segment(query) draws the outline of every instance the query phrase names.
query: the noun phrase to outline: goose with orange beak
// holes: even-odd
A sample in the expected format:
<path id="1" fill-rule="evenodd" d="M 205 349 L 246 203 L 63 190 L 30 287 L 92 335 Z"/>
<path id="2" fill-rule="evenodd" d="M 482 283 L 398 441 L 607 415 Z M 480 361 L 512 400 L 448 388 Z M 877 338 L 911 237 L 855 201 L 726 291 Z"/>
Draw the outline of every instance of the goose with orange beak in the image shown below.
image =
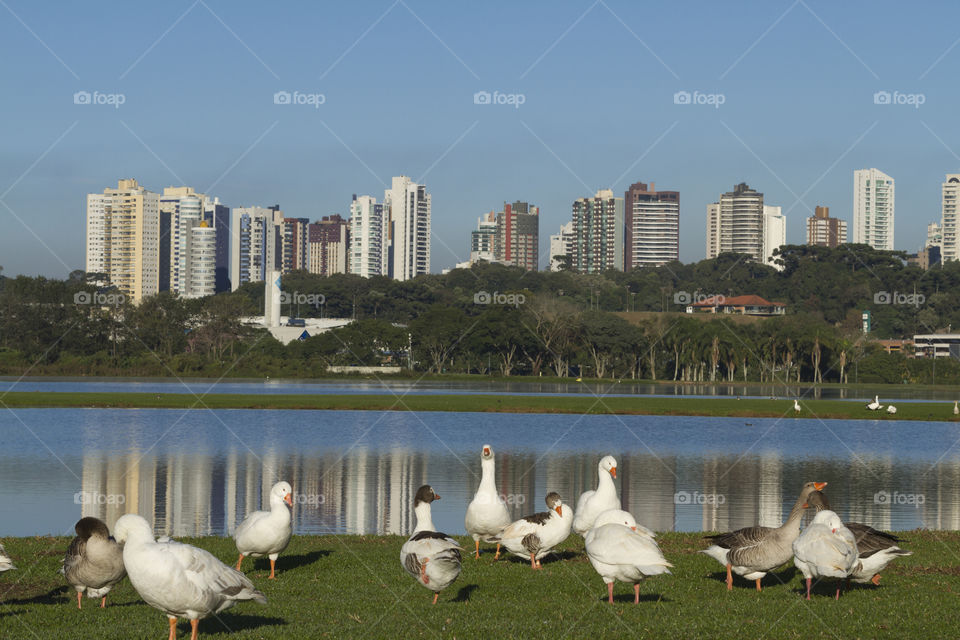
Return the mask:
<path id="1" fill-rule="evenodd" d="M 706 536 L 712 543 L 709 547 L 701 552 L 712 557 L 725 566 L 727 574 L 726 584 L 729 591 L 733 588 L 733 573 L 755 582 L 756 590 L 761 591 L 761 580 L 769 572 L 787 563 L 793 555 L 793 543 L 799 536 L 804 509 L 808 508 L 808 497 L 815 491 L 820 491 L 826 486 L 827 482 L 809 482 L 803 485 L 800 495 L 793 506 L 787 519 L 780 527 L 753 526 L 726 533 Z"/>
<path id="2" fill-rule="evenodd" d="M 461 572 L 461 555 L 462 547 L 452 538 L 446 534 L 438 531 L 433 523 L 431 503 L 440 499 L 440 495 L 436 494 L 430 485 L 423 485 L 418 489 L 414 499 L 414 511 L 416 518 L 416 525 L 411 536 L 401 548 L 400 561 L 402 567 L 423 586 L 434 592 L 432 604 L 436 604 L 441 591 L 455 581 Z"/>
<path id="3" fill-rule="evenodd" d="M 540 560 L 548 554 L 569 536 L 574 516 L 573 511 L 562 503 L 560 494 L 550 491 L 545 499 L 549 510 L 526 516 L 504 528 L 495 539 L 515 555 L 530 559 L 531 569 L 537 570 L 541 568 Z"/>
<path id="4" fill-rule="evenodd" d="M 468 506 L 465 517 L 465 529 L 475 540 L 475 558 L 479 559 L 480 555 L 479 545 L 481 540 L 487 543 L 492 543 L 495 536 L 505 527 L 511 523 L 510 515 L 506 505 L 498 493 L 495 478 L 495 461 L 494 452 L 490 445 L 483 445 L 481 453 L 481 469 L 482 473 L 479 487 L 472 501 Z M 497 544 L 497 550 L 493 560 L 499 559 L 501 544 Z"/>
<path id="5" fill-rule="evenodd" d="M 275 563 L 280 553 L 286 549 L 292 534 L 291 508 L 293 504 L 291 484 L 281 480 L 273 486 L 269 495 L 270 511 L 256 511 L 250 514 L 237 528 L 234 534 L 237 549 L 240 555 L 236 565 L 236 570 L 240 571 L 242 562 L 245 556 L 256 557 L 269 556 L 271 570 L 269 579 L 275 579 Z"/>
<path id="6" fill-rule="evenodd" d="M 614 457 L 607 455 L 600 460 L 598 466 L 598 489 L 584 492 L 578 500 L 576 511 L 577 516 L 573 523 L 573 531 L 580 535 L 585 535 L 593 526 L 597 516 L 606 511 L 621 509 L 621 503 L 613 480 L 617 477 L 617 462 Z"/>
<path id="7" fill-rule="evenodd" d="M 604 512 L 598 516 L 593 527 L 585 536 L 586 551 L 591 563 L 606 584 L 608 591 L 608 602 L 613 605 L 613 587 L 616 580 L 633 584 L 634 591 L 634 603 L 639 604 L 639 583 L 649 577 L 666 573 L 670 573 L 669 568 L 673 566 L 665 559 L 655 540 L 655 533 L 638 524 L 631 513 L 618 509 Z"/>

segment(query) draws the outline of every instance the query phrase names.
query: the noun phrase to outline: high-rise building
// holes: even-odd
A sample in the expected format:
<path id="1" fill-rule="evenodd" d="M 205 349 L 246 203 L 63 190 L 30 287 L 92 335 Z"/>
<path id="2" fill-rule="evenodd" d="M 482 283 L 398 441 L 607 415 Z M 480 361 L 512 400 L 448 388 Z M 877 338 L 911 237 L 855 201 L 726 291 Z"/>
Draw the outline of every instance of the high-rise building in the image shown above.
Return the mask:
<path id="1" fill-rule="evenodd" d="M 296 270 L 307 270 L 309 259 L 308 232 L 309 218 L 283 218 L 281 222 L 281 273 L 286 274 Z"/>
<path id="2" fill-rule="evenodd" d="M 550 260 L 549 271 L 560 271 L 564 263 L 569 264 L 572 268 L 573 253 L 576 242 L 576 238 L 573 227 L 572 221 L 561 226 L 559 234 L 549 236 L 550 254 Z"/>
<path id="3" fill-rule="evenodd" d="M 477 227 L 477 229 L 471 232 L 471 248 L 469 264 L 475 264 L 482 261 L 491 262 L 496 261 L 497 228 L 497 216 L 496 212 L 492 211 L 479 217 Z"/>
<path id="4" fill-rule="evenodd" d="M 835 248 L 847 242 L 847 224 L 844 220 L 829 217 L 829 207 L 816 206 L 814 216 L 807 218 L 807 244 Z"/>
<path id="5" fill-rule="evenodd" d="M 526 202 L 517 201 L 512 204 L 504 203 L 503 211 L 496 213 L 497 232 L 495 246 L 496 260 L 507 265 L 516 266 L 535 272 L 539 265 L 539 208 Z"/>
<path id="6" fill-rule="evenodd" d="M 625 240 L 624 258 L 626 270 L 648 266 L 659 266 L 679 259 L 679 191 L 656 191 L 654 183 L 650 183 L 649 188 L 646 183 L 638 182 L 630 186 L 624 196 Z"/>
<path id="7" fill-rule="evenodd" d="M 101 274 L 133 303 L 138 303 L 145 297 L 159 293 L 159 232 L 160 228 L 159 195 L 140 186 L 135 179 L 121 179 L 116 189 L 106 188 L 102 194 L 87 194 L 86 242 L 85 259 L 87 274 Z"/>
<path id="8" fill-rule="evenodd" d="M 764 262 L 764 241 L 763 234 L 764 212 L 763 195 L 744 183 L 737 184 L 733 191 L 722 194 L 718 203 L 707 204 L 707 259 L 716 258 L 719 254 L 731 252 L 747 255 L 755 261 Z"/>
<path id="9" fill-rule="evenodd" d="M 206 220 L 192 220 L 182 249 L 186 257 L 184 271 L 186 275 L 185 286 L 180 292 L 184 297 L 194 298 L 212 295 L 215 293 L 216 275 L 216 229 Z"/>
<path id="10" fill-rule="evenodd" d="M 367 277 L 389 275 L 389 215 L 383 204 L 378 204 L 375 198 L 368 196 L 354 196 L 350 206 L 349 234 L 350 242 L 348 265 L 349 273 Z"/>
<path id="11" fill-rule="evenodd" d="M 853 243 L 866 244 L 878 250 L 894 250 L 895 186 L 893 178 L 874 168 L 858 170 L 854 171 L 853 222 Z"/>
<path id="12" fill-rule="evenodd" d="M 230 234 L 230 281 L 232 290 L 236 290 L 245 283 L 264 281 L 268 273 L 279 269 L 280 255 L 282 244 L 278 229 L 283 217 L 278 206 L 267 208 L 255 207 L 236 207 L 231 211 Z"/>
<path id="13" fill-rule="evenodd" d="M 325 216 L 319 221 L 309 225 L 309 269 L 310 273 L 326 276 L 337 274 L 347 273 L 349 238 L 349 232 L 348 221 L 337 214 Z"/>
<path id="14" fill-rule="evenodd" d="M 169 290 L 175 293 L 186 294 L 189 282 L 187 243 L 189 234 L 194 222 L 198 222 L 204 219 L 207 199 L 206 194 L 198 193 L 191 187 L 166 187 L 160 196 L 159 207 L 164 229 L 169 225 L 169 238 L 162 238 L 162 249 L 160 257 L 160 269 L 169 272 L 161 275 L 160 290 Z"/>
<path id="15" fill-rule="evenodd" d="M 939 226 L 941 254 L 941 259 L 944 263 L 960 259 L 960 211 L 958 211 L 958 195 L 960 195 L 960 174 L 947 174 L 945 181 L 942 185 L 942 218 Z M 928 230 L 928 245 L 934 244 L 929 239 L 930 234 Z"/>
<path id="16" fill-rule="evenodd" d="M 222 292 L 231 290 L 230 279 L 230 225 L 231 219 L 229 207 L 222 205 L 217 197 L 206 198 L 204 216 L 210 226 L 214 229 L 215 239 L 215 292 Z"/>
<path id="17" fill-rule="evenodd" d="M 763 263 L 781 271 L 784 267 L 773 262 L 774 255 L 774 251 L 778 249 L 786 244 L 786 227 L 785 216 L 782 215 L 782 208 L 778 206 L 763 205 Z"/>
<path id="18" fill-rule="evenodd" d="M 391 188 L 385 191 L 384 208 L 389 210 L 390 230 L 390 275 L 393 279 L 404 281 L 429 272 L 430 267 L 431 213 L 431 196 L 424 185 L 416 184 L 407 176 L 393 177 Z"/>
<path id="19" fill-rule="evenodd" d="M 576 271 L 584 273 L 598 273 L 610 269 L 624 270 L 624 198 L 614 197 L 612 190 L 607 189 L 598 191 L 593 198 L 580 198 L 573 203 L 572 218 L 575 241 L 572 256 L 572 268 Z"/>

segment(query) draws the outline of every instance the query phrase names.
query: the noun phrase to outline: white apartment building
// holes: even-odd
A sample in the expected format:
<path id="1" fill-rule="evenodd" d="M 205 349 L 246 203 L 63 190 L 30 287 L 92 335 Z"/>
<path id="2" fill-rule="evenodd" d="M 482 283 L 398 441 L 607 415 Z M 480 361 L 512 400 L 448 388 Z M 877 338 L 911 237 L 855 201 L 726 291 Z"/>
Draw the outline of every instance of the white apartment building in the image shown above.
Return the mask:
<path id="1" fill-rule="evenodd" d="M 575 239 L 571 257 L 571 265 L 574 270 L 581 273 L 600 273 L 608 269 L 624 270 L 625 225 L 624 218 L 624 199 L 613 195 L 613 190 L 603 189 L 598 191 L 593 198 L 581 198 L 573 202 L 572 213 L 573 230 Z"/>
<path id="2" fill-rule="evenodd" d="M 186 269 L 185 288 L 180 292 L 184 297 L 195 298 L 213 295 L 215 291 L 216 245 L 216 229 L 205 220 L 195 220 L 191 224 L 187 234 L 184 249 Z"/>
<path id="3" fill-rule="evenodd" d="M 947 174 L 945 181 L 942 185 L 942 216 L 940 225 L 933 224 L 928 227 L 928 236 L 927 245 L 939 245 L 941 249 L 941 259 L 944 263 L 960 259 L 960 245 L 958 245 L 958 233 L 960 233 L 960 220 L 958 216 L 958 195 L 960 195 L 960 174 Z M 935 241 L 938 234 L 941 241 Z M 930 229 L 932 225 L 936 229 Z"/>
<path id="4" fill-rule="evenodd" d="M 349 273 L 367 277 L 389 275 L 388 253 L 389 233 L 389 215 L 384 204 L 378 204 L 375 197 L 354 195 L 350 208 L 350 235 L 348 267 Z"/>
<path id="5" fill-rule="evenodd" d="M 231 289 L 235 291 L 243 284 L 250 282 L 262 282 L 267 276 L 268 272 L 279 269 L 279 253 L 281 249 L 279 230 L 284 215 L 276 209 L 255 206 L 234 208 L 231 212 L 230 237 L 230 277 Z"/>
<path id="6" fill-rule="evenodd" d="M 755 261 L 764 262 L 764 214 L 763 195 L 744 183 L 737 184 L 733 191 L 722 194 L 718 203 L 707 204 L 706 255 L 708 259 L 715 258 L 722 253 L 734 252 L 747 255 Z"/>
<path id="7" fill-rule="evenodd" d="M 778 249 L 786 244 L 786 222 L 785 217 L 782 213 L 782 207 L 777 206 L 763 205 L 763 248 L 764 264 L 782 270 L 783 266 L 772 262 L 774 250 Z"/>
<path id="8" fill-rule="evenodd" d="M 392 178 L 392 186 L 384 192 L 384 208 L 389 210 L 391 234 L 392 266 L 390 274 L 392 278 L 402 281 L 414 278 L 418 275 L 429 273 L 430 266 L 431 214 L 431 196 L 424 185 L 416 184 L 407 176 L 398 176 Z"/>
<path id="9" fill-rule="evenodd" d="M 478 218 L 477 229 L 471 232 L 471 248 L 469 266 L 483 261 L 492 262 L 496 261 L 496 250 L 498 227 L 496 212 L 492 211 L 483 215 Z"/>
<path id="10" fill-rule="evenodd" d="M 166 187 L 160 197 L 159 204 L 164 230 L 169 229 L 167 238 L 161 237 L 161 249 L 164 254 L 160 256 L 160 267 L 169 270 L 162 277 L 172 292 L 186 294 L 189 286 L 187 241 L 190 231 L 194 224 L 204 219 L 207 206 L 206 194 L 198 193 L 191 187 Z"/>
<path id="11" fill-rule="evenodd" d="M 133 303 L 138 303 L 145 297 L 159 293 L 159 232 L 160 226 L 159 195 L 140 186 L 135 179 L 121 179 L 116 189 L 106 188 L 102 194 L 88 194 L 86 205 L 86 232 L 85 265 L 87 274 L 101 273 Z"/>
<path id="12" fill-rule="evenodd" d="M 572 221 L 561 226 L 559 234 L 549 235 L 549 244 L 550 248 L 549 261 L 549 271 L 559 271 L 562 263 L 558 256 L 567 256 L 572 261 L 573 248 L 575 244 L 576 240 Z"/>
<path id="13" fill-rule="evenodd" d="M 893 178 L 874 168 L 858 170 L 854 171 L 853 222 L 853 242 L 857 244 L 866 244 L 878 250 L 894 250 L 895 186 Z"/>

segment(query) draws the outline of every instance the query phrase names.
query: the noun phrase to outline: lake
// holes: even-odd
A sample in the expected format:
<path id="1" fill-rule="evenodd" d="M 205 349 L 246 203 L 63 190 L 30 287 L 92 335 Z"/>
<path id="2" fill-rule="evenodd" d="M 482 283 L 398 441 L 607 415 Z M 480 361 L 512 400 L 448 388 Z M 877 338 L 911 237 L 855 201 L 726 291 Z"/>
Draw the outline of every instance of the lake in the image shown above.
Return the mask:
<path id="1" fill-rule="evenodd" d="M 249 510 L 257 509 L 274 481 L 288 480 L 295 490 L 294 524 L 296 533 L 408 533 L 413 526 L 412 497 L 421 484 L 430 483 L 443 498 L 434 504 L 434 522 L 451 535 L 464 533 L 463 514 L 479 482 L 479 455 L 482 444 L 492 444 L 497 456 L 497 482 L 515 517 L 544 510 L 544 495 L 557 490 L 571 507 L 583 490 L 596 488 L 598 458 L 610 453 L 619 460 L 617 486 L 624 505 L 644 525 L 659 531 L 723 530 L 756 524 L 779 525 L 805 481 L 828 481 L 827 495 L 841 516 L 888 529 L 960 529 L 960 431 L 954 423 L 740 418 L 338 411 L 127 409 L 19 409 L 0 413 L 0 537 L 68 533 L 81 514 L 99 516 L 112 525 L 122 513 L 137 511 L 154 523 L 157 532 L 176 536 L 228 534 Z"/>

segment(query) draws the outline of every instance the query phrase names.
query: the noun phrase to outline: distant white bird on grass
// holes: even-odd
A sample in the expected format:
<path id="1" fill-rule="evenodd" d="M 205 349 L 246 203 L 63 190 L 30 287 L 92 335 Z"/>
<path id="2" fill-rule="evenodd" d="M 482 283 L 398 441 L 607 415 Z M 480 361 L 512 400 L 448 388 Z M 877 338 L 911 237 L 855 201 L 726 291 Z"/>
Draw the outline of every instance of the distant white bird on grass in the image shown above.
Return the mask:
<path id="1" fill-rule="evenodd" d="M 121 517 L 115 525 L 115 538 L 123 547 L 123 560 L 132 585 L 147 604 L 167 614 L 169 621 L 169 640 L 175 640 L 177 619 L 182 617 L 191 620 L 191 640 L 197 640 L 199 620 L 226 610 L 240 601 L 251 600 L 266 604 L 266 598 L 245 575 L 224 564 L 208 552 L 190 545 L 171 541 L 162 544 L 155 541 L 151 527 L 144 518 L 136 514 L 128 514 Z"/>
<path id="2" fill-rule="evenodd" d="M 292 499 L 292 488 L 289 483 L 282 481 L 275 484 L 271 489 L 269 496 L 270 511 L 256 511 L 248 515 L 235 531 L 234 537 L 239 555 L 235 570 L 240 571 L 244 556 L 256 557 L 269 556 L 271 570 L 268 579 L 275 579 L 275 564 L 279 555 L 288 546 L 292 533 L 291 515 Z"/>
<path id="3" fill-rule="evenodd" d="M 886 410 L 888 414 L 896 414 L 897 412 L 897 408 L 893 405 L 888 405 L 887 410 Z"/>
<path id="4" fill-rule="evenodd" d="M 953 409 L 953 414 L 956 415 L 960 415 L 960 406 L 956 400 Z"/>
<path id="5" fill-rule="evenodd" d="M 4 548 L 2 544 L 0 544 L 0 573 L 10 570 L 16 569 L 16 568 L 9 556 L 6 553 Z"/>
<path id="6" fill-rule="evenodd" d="M 801 412 L 801 407 L 797 400 L 795 399 L 793 403 L 793 410 L 798 413 Z"/>
<path id="7" fill-rule="evenodd" d="M 606 511 L 598 516 L 593 527 L 586 535 L 585 542 L 586 551 L 591 563 L 608 587 L 608 602 L 613 604 L 613 589 L 615 580 L 634 584 L 634 604 L 639 603 L 639 582 L 651 576 L 667 573 L 672 565 L 666 560 L 654 539 L 656 534 L 639 525 L 630 513 L 619 509 Z"/>
<path id="8" fill-rule="evenodd" d="M 865 406 L 867 409 L 873 411 L 881 409 L 883 405 L 882 406 L 879 402 L 878 396 L 875 396 L 874 400 Z"/>

